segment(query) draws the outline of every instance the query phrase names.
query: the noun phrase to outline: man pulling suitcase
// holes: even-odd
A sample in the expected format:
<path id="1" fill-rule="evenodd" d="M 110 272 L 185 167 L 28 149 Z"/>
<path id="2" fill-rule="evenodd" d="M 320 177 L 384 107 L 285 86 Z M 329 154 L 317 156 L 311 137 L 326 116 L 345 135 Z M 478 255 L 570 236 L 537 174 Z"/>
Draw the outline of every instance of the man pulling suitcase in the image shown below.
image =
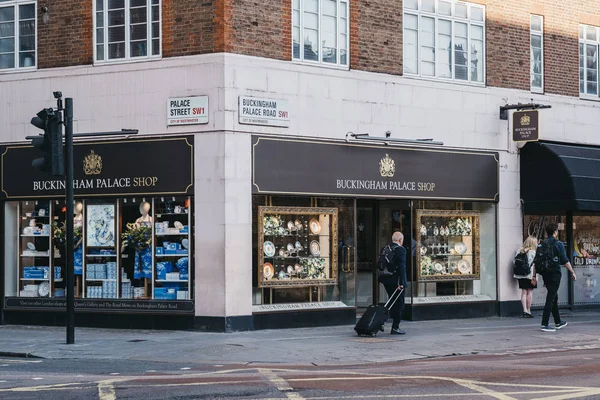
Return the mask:
<path id="1" fill-rule="evenodd" d="M 388 302 L 383 306 L 370 306 L 356 325 L 355 330 L 359 335 L 368 335 L 375 336 L 378 331 L 383 331 L 383 326 L 389 315 L 393 320 L 391 334 L 406 334 L 399 327 L 405 302 L 405 296 L 404 289 L 407 285 L 406 270 L 406 250 L 402 245 L 404 238 L 402 232 L 395 232 L 392 236 L 392 243 L 382 248 L 378 262 L 378 267 L 380 271 L 379 280 L 384 286 L 388 294 L 389 298 Z"/>

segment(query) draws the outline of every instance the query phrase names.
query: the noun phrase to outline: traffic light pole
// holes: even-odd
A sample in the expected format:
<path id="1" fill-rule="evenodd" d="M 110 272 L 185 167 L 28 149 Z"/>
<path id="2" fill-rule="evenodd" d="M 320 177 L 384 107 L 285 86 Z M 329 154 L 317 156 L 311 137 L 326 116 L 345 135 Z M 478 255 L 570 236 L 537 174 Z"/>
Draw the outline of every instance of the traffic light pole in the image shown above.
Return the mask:
<path id="1" fill-rule="evenodd" d="M 73 182 L 74 176 L 73 153 L 73 98 L 65 98 L 64 120 L 65 132 L 65 140 L 66 186 L 66 269 L 67 288 L 66 293 L 67 297 L 66 344 L 74 344 L 75 340 L 75 331 L 74 288 L 75 284 L 74 279 L 74 187 Z"/>

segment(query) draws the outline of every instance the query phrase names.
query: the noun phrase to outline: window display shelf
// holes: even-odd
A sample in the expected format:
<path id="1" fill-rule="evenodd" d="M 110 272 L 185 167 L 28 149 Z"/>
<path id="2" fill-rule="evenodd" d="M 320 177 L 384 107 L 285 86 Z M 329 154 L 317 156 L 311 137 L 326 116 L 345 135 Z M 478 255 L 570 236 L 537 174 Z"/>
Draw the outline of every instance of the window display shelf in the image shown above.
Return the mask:
<path id="1" fill-rule="evenodd" d="M 337 208 L 260 206 L 258 221 L 259 266 L 258 271 L 258 281 L 260 287 L 273 287 L 336 285 L 337 281 Z"/>
<path id="2" fill-rule="evenodd" d="M 417 281 L 454 281 L 475 280 L 479 279 L 480 273 L 480 254 L 479 224 L 480 218 L 479 211 L 417 210 L 415 225 L 418 231 L 417 239 Z"/>
<path id="3" fill-rule="evenodd" d="M 26 258 L 48 258 L 49 256 L 49 254 L 21 254 L 21 257 Z"/>
<path id="4" fill-rule="evenodd" d="M 188 279 L 182 280 L 173 280 L 161 279 L 157 279 L 156 282 L 164 283 L 165 282 L 173 282 L 186 283 L 190 281 Z"/>
<path id="5" fill-rule="evenodd" d="M 156 236 L 187 236 L 190 234 L 188 233 L 157 233 Z"/>
<path id="6" fill-rule="evenodd" d="M 118 256 L 116 255 L 100 255 L 90 254 L 86 254 L 86 257 L 91 258 L 101 258 L 105 257 L 110 258 L 115 258 Z"/>
<path id="7" fill-rule="evenodd" d="M 51 279 L 47 278 L 20 278 L 21 281 L 48 281 Z M 56 279 L 55 282 L 57 281 Z"/>
<path id="8" fill-rule="evenodd" d="M 86 279 L 86 282 L 112 282 L 116 281 L 116 279 Z"/>
<path id="9" fill-rule="evenodd" d="M 40 235 L 30 234 L 22 234 L 19 236 L 24 237 L 42 237 L 49 238 L 50 236 L 51 235 L 46 235 L 38 234 Z"/>
<path id="10" fill-rule="evenodd" d="M 179 216 L 186 217 L 187 219 L 188 214 L 187 212 L 177 213 L 168 213 L 160 212 L 162 213 L 157 213 L 156 216 L 157 218 L 161 218 L 163 216 Z"/>

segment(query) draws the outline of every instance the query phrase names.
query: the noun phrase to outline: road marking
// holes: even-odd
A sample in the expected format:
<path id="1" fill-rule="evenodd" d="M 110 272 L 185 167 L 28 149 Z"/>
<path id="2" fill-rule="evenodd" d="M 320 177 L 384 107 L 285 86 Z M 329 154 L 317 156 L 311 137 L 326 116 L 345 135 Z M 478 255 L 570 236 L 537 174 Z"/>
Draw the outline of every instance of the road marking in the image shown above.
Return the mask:
<path id="1" fill-rule="evenodd" d="M 182 367 L 184 368 L 180 368 L 180 370 L 191 370 L 191 368 L 189 367 Z"/>
<path id="2" fill-rule="evenodd" d="M 109 374 L 113 376 L 120 375 L 120 373 L 114 372 Z"/>
<path id="3" fill-rule="evenodd" d="M 116 400 L 116 395 L 112 380 L 107 380 L 109 381 L 102 381 L 98 383 L 98 392 L 99 400 Z"/>
<path id="4" fill-rule="evenodd" d="M 45 378 L 39 377 L 36 377 L 32 378 L 32 380 L 42 380 Z"/>
<path id="5" fill-rule="evenodd" d="M 0 365 L 0 367 L 6 367 L 10 365 L 8 364 L 2 364 L 4 365 Z"/>
<path id="6" fill-rule="evenodd" d="M 8 381 L 4 380 L 0 380 L 0 383 L 5 383 Z"/>
<path id="7" fill-rule="evenodd" d="M 145 372 L 153 373 L 154 372 L 158 372 L 155 370 L 148 370 Z"/>
<path id="8" fill-rule="evenodd" d="M 295 392 L 293 388 L 289 384 L 288 382 L 279 376 L 271 370 L 267 369 L 258 368 L 258 372 L 265 376 L 268 380 L 276 386 L 278 390 L 284 393 L 288 399 L 295 399 L 299 400 L 304 399 L 299 393 Z"/>

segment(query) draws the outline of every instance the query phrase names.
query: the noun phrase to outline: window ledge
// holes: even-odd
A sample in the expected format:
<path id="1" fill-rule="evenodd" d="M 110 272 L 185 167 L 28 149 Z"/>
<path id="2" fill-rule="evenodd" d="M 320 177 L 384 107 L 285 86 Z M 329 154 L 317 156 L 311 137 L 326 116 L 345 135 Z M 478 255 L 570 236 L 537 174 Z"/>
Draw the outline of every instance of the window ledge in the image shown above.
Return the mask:
<path id="1" fill-rule="evenodd" d="M 146 62 L 159 61 L 163 59 L 162 55 L 160 56 L 156 56 L 144 58 L 124 59 L 106 60 L 98 61 L 94 61 L 93 66 L 98 66 L 113 65 L 124 64 L 137 63 Z"/>
<path id="2" fill-rule="evenodd" d="M 349 65 L 330 64 L 318 62 L 310 61 L 305 61 L 294 59 L 292 59 L 292 63 L 298 65 L 309 66 L 323 68 L 338 70 L 343 70 L 347 71 L 351 69 L 350 68 Z"/>
<path id="3" fill-rule="evenodd" d="M 22 68 L 0 69 L 0 74 L 12 74 L 16 73 L 33 72 L 37 71 L 39 69 L 36 67 L 24 67 Z"/>
<path id="4" fill-rule="evenodd" d="M 600 102 L 600 97 L 592 95 L 590 95 L 580 94 L 579 97 L 580 100 L 584 100 L 591 101 Z"/>
<path id="5" fill-rule="evenodd" d="M 541 94 L 541 95 L 545 94 L 544 89 L 542 88 L 531 88 L 531 93 L 537 94 Z"/>
<path id="6" fill-rule="evenodd" d="M 458 80 L 439 78 L 433 78 L 416 75 L 411 74 L 403 73 L 403 77 L 411 79 L 420 80 L 431 82 L 444 83 L 465 86 L 483 88 L 487 86 L 484 82 L 478 83 L 480 82 L 474 82 Z"/>

